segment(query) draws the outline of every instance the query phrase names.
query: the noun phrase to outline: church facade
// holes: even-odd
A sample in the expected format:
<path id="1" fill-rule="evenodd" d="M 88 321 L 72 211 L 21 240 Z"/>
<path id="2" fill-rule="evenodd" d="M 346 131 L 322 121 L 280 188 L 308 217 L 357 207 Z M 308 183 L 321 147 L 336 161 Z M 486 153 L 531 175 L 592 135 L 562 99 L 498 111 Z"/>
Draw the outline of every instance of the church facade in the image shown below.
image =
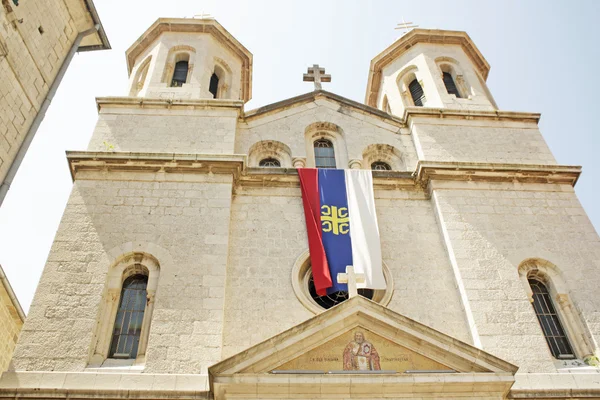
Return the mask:
<path id="1" fill-rule="evenodd" d="M 557 164 L 538 128 L 540 114 L 499 110 L 485 83 L 490 66 L 465 32 L 417 29 L 408 32 L 372 60 L 364 104 L 320 89 L 247 112 L 243 106 L 252 96 L 252 54 L 214 19 L 158 19 L 126 52 L 130 81 L 129 96 L 97 98 L 99 119 L 87 150 L 67 153 L 74 186 L 8 371 L 0 379 L 0 398 L 141 398 L 277 399 L 281 398 L 526 399 L 600 398 L 600 370 L 598 366 L 600 240 L 573 191 L 582 168 Z M 346 293 L 318 297 L 314 289 L 297 168 L 372 169 L 386 289 L 364 291 L 349 299 Z M 318 82 L 326 72 L 315 65 L 306 77 Z"/>

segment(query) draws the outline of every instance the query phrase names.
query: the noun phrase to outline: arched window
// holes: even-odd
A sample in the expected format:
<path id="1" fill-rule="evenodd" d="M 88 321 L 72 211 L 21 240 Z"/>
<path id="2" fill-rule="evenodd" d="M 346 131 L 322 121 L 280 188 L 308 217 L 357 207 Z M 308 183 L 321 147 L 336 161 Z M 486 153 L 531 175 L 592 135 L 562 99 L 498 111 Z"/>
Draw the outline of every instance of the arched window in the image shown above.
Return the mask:
<path id="1" fill-rule="evenodd" d="M 382 161 L 376 161 L 371 164 L 371 168 L 372 170 L 383 171 L 388 171 L 392 170 L 391 166 L 387 163 Z"/>
<path id="2" fill-rule="evenodd" d="M 280 161 L 274 158 L 270 157 L 268 158 L 263 159 L 259 162 L 259 166 L 262 167 L 281 167 Z"/>
<path id="3" fill-rule="evenodd" d="M 213 73 L 210 79 L 209 87 L 209 91 L 213 96 L 213 98 L 217 98 L 217 95 L 219 87 L 219 78 L 216 73 Z"/>
<path id="4" fill-rule="evenodd" d="M 447 72 L 443 72 L 443 81 L 446 88 L 448 94 L 454 94 L 457 98 L 461 98 L 461 96 L 456 85 L 451 73 Z"/>
<path id="5" fill-rule="evenodd" d="M 332 142 L 326 139 L 319 139 L 314 142 L 315 168 L 336 168 L 336 164 L 334 148 Z"/>
<path id="6" fill-rule="evenodd" d="M 558 359 L 572 359 L 576 358 L 571 345 L 560 320 L 547 287 L 544 283 L 536 279 L 529 278 L 528 281 L 533 293 L 533 306 L 540 325 L 544 334 L 545 338 L 553 356 Z"/>
<path id="7" fill-rule="evenodd" d="M 171 87 L 181 87 L 187 81 L 188 69 L 189 68 L 188 61 L 182 60 L 183 61 L 178 61 L 175 65 L 174 71 L 171 83 Z"/>
<path id="8" fill-rule="evenodd" d="M 409 86 L 409 90 L 414 104 L 416 106 L 422 107 L 424 102 L 426 101 L 425 95 L 423 90 L 420 84 L 417 80 L 418 79 L 414 79 L 410 82 Z"/>
<path id="9" fill-rule="evenodd" d="M 129 276 L 123 283 L 118 310 L 115 320 L 109 354 L 109 357 L 123 359 L 135 359 L 137 356 L 147 298 L 147 290 L 148 277 L 140 274 Z"/>

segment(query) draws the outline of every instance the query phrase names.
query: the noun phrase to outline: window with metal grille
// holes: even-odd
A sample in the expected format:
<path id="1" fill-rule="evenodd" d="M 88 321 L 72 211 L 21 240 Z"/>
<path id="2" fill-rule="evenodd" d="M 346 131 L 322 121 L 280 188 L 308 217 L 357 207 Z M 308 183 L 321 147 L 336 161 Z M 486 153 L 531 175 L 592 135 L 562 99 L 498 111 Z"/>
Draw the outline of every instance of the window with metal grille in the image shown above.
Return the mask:
<path id="1" fill-rule="evenodd" d="M 372 170 L 383 171 L 388 171 L 392 170 L 391 166 L 387 163 L 382 161 L 376 161 L 371 164 L 371 168 Z"/>
<path id="2" fill-rule="evenodd" d="M 409 90 L 415 106 L 417 106 L 422 107 L 424 103 L 426 100 L 423 89 L 417 80 L 418 79 L 415 79 L 410 82 L 409 86 Z"/>
<path id="3" fill-rule="evenodd" d="M 209 91 L 213 96 L 213 98 L 217 98 L 218 89 L 219 83 L 219 77 L 215 74 L 217 73 L 213 73 L 210 79 L 209 87 Z"/>
<path id="4" fill-rule="evenodd" d="M 135 358 L 137 354 L 147 297 L 147 284 L 148 280 L 147 276 L 137 274 L 129 277 L 124 282 L 121 292 L 121 296 L 113 330 L 113 335 L 110 350 L 109 357 L 113 358 L 128 359 Z"/>
<path id="5" fill-rule="evenodd" d="M 171 87 L 181 87 L 187 81 L 188 67 L 188 61 L 178 61 L 175 65 L 173 76 L 171 83 Z"/>
<path id="6" fill-rule="evenodd" d="M 260 167 L 280 167 L 280 161 L 274 158 L 265 158 L 260 161 L 259 164 Z"/>
<path id="7" fill-rule="evenodd" d="M 329 140 L 325 139 L 320 139 L 314 142 L 314 146 L 315 164 L 316 168 L 336 168 L 335 156 L 333 144 Z"/>
<path id="8" fill-rule="evenodd" d="M 457 98 L 461 98 L 460 94 L 457 87 L 451 74 L 447 72 L 443 72 L 443 81 L 447 90 L 448 95 L 449 94 L 454 94 Z"/>
<path id="9" fill-rule="evenodd" d="M 553 356 L 558 359 L 572 359 L 576 358 L 554 306 L 549 292 L 545 284 L 535 279 L 528 279 L 529 283 L 533 293 L 533 306 L 546 340 Z"/>
<path id="10" fill-rule="evenodd" d="M 325 309 L 328 309 L 348 299 L 349 295 L 347 291 L 339 291 L 329 294 L 323 296 L 319 296 L 316 291 L 316 286 L 315 288 L 312 272 L 308 281 L 308 286 L 309 292 L 313 300 L 321 307 Z M 372 300 L 374 296 L 374 289 L 358 289 L 358 293 L 359 295 Z"/>

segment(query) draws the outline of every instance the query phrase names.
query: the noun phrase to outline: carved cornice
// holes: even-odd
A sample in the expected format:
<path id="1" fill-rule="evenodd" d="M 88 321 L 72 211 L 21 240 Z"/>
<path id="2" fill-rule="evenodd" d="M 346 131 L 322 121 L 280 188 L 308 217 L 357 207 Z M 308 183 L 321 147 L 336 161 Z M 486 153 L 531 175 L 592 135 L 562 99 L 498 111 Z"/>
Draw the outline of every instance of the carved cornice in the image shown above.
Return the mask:
<path id="1" fill-rule="evenodd" d="M 163 108 L 166 109 L 183 109 L 187 110 L 192 109 L 223 108 L 229 108 L 236 109 L 239 115 L 242 111 L 244 102 L 240 100 L 212 99 L 200 99 L 196 100 L 186 99 L 164 99 L 154 98 L 132 97 L 97 97 L 96 101 L 98 112 L 104 107 L 123 108 L 134 108 L 157 109 Z"/>
<path id="2" fill-rule="evenodd" d="M 429 117 L 455 119 L 476 120 L 512 121 L 538 123 L 542 115 L 537 113 L 506 111 L 495 110 L 495 111 L 476 110 L 456 109 L 421 107 L 409 107 L 405 109 L 402 120 L 408 125 L 414 117 Z"/>
<path id="3" fill-rule="evenodd" d="M 99 152 L 77 151 L 68 151 L 67 156 L 73 180 L 80 171 L 175 173 L 182 174 L 232 174 L 237 185 L 245 187 L 299 187 L 299 180 L 296 168 L 248 168 L 246 155 L 163 153 Z M 427 187 L 431 181 L 505 182 L 548 184 L 564 184 L 574 186 L 581 173 L 581 166 L 481 163 L 427 161 L 419 161 L 415 172 L 387 171 L 373 171 L 373 183 L 376 190 L 420 190 Z"/>
<path id="4" fill-rule="evenodd" d="M 520 164 L 486 163 L 460 162 L 424 161 L 418 161 L 414 179 L 425 186 L 432 180 L 459 181 L 484 182 L 508 182 L 554 184 L 562 184 L 575 185 L 581 173 L 581 166 Z"/>
<path id="5" fill-rule="evenodd" d="M 194 154 L 168 153 L 99 152 L 75 151 L 67 151 L 67 157 L 72 177 L 74 181 L 78 172 L 83 171 L 128 172 L 154 172 L 198 174 L 232 174 L 237 180 L 246 162 L 246 155 Z"/>

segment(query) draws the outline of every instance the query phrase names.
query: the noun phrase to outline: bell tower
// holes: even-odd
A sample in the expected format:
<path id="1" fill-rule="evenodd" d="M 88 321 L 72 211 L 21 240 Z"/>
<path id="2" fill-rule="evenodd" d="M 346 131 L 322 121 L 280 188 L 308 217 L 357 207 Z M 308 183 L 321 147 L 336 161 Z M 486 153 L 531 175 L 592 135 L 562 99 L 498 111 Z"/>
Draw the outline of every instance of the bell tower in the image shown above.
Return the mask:
<path id="1" fill-rule="evenodd" d="M 173 99 L 218 99 L 247 101 L 251 99 L 252 54 L 214 19 L 160 18 L 147 30 L 139 38 L 126 52 L 127 63 L 130 80 L 128 95 L 134 97 Z"/>
<path id="2" fill-rule="evenodd" d="M 479 110 L 496 110 L 497 106 L 485 83 L 490 67 L 485 59 L 465 32 L 421 29 L 413 29 L 395 42 L 372 60 L 370 68 L 365 104 L 401 117 L 407 107 L 418 107 Z"/>

